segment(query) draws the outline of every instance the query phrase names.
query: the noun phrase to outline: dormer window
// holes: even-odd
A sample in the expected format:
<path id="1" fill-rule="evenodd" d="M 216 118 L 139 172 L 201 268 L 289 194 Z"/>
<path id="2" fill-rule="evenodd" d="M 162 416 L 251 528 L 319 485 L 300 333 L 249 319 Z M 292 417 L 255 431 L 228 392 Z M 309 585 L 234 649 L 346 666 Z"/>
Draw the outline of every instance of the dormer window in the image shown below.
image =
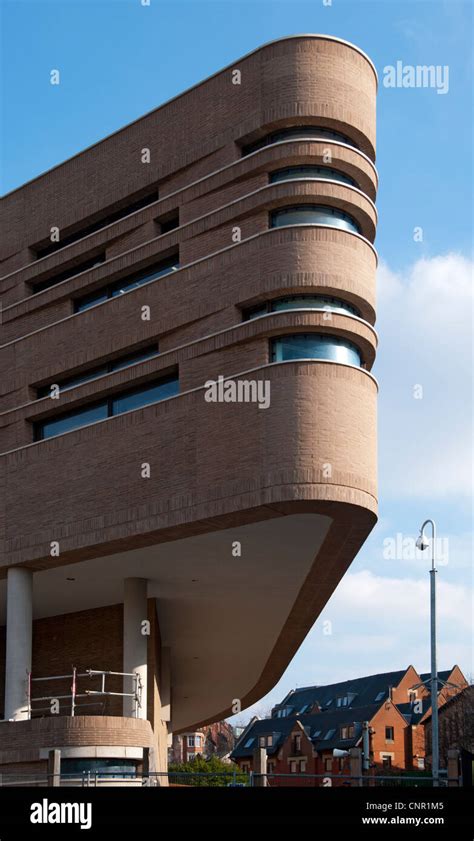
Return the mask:
<path id="1" fill-rule="evenodd" d="M 349 739 L 353 738 L 354 734 L 354 725 L 343 725 L 340 729 L 340 736 L 342 740 Z"/>

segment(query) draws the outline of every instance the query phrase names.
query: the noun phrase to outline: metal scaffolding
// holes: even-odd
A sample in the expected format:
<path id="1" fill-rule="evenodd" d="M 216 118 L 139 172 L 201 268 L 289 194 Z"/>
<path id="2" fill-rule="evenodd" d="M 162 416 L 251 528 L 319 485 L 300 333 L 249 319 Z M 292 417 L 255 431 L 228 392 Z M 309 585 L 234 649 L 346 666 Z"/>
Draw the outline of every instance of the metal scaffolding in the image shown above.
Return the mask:
<path id="1" fill-rule="evenodd" d="M 106 697 L 110 696 L 127 697 L 133 698 L 133 718 L 139 718 L 142 701 L 142 683 L 139 673 L 125 673 L 106 670 L 100 670 L 88 669 L 84 672 L 78 672 L 74 666 L 71 674 L 40 677 L 33 677 L 31 672 L 27 672 L 27 679 L 26 698 L 28 719 L 32 718 L 33 713 L 48 712 L 52 715 L 56 714 L 51 711 L 51 702 L 69 699 L 71 703 L 70 714 L 72 718 L 79 707 L 102 705 L 102 714 L 105 702 L 93 701 L 89 703 L 77 702 L 78 699 L 94 696 Z M 32 683 L 39 682 L 59 681 L 71 679 L 71 692 L 63 695 L 43 695 L 32 698 Z M 132 679 L 133 692 L 115 692 L 106 690 L 106 676 L 115 676 Z M 85 689 L 79 693 L 77 686 L 78 679 L 87 678 L 91 679 L 100 676 L 100 689 Z M 49 706 L 41 707 L 32 706 L 40 701 L 49 702 Z"/>

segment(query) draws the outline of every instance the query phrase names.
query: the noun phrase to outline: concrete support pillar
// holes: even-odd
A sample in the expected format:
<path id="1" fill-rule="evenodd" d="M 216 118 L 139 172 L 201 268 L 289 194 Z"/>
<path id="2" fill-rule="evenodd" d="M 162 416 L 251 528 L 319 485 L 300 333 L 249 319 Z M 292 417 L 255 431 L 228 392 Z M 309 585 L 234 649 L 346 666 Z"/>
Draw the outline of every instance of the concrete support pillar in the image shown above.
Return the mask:
<path id="1" fill-rule="evenodd" d="M 167 722 L 171 722 L 171 678 L 170 655 L 170 647 L 162 647 L 161 652 L 160 684 L 161 714 L 161 720 Z"/>
<path id="2" fill-rule="evenodd" d="M 48 754 L 48 766 L 47 770 L 48 776 L 48 786 L 61 786 L 60 775 L 61 753 L 60 749 L 51 749 Z"/>
<path id="3" fill-rule="evenodd" d="M 141 706 L 137 717 L 147 719 L 147 644 L 149 636 L 143 632 L 144 628 L 143 623 L 147 621 L 147 579 L 135 578 L 127 578 L 124 582 L 123 642 L 123 671 L 127 673 L 136 673 L 140 675 L 142 687 Z M 133 717 L 134 713 L 134 705 L 133 698 L 123 698 L 123 716 Z M 133 692 L 133 684 L 131 678 L 124 678 L 124 692 Z"/>
<path id="4" fill-rule="evenodd" d="M 448 786 L 459 786 L 460 783 L 459 778 L 459 760 L 460 752 L 456 749 L 448 749 L 447 764 L 447 770 Z"/>
<path id="5" fill-rule="evenodd" d="M 268 783 L 267 776 L 267 753 L 265 748 L 258 747 L 253 752 L 253 762 L 254 786 L 266 787 Z"/>
<path id="6" fill-rule="evenodd" d="M 349 750 L 350 760 L 350 766 L 351 786 L 362 786 L 362 752 L 360 748 L 353 748 Z"/>
<path id="7" fill-rule="evenodd" d="M 26 699 L 27 672 L 31 671 L 32 649 L 32 572 L 24 568 L 13 567 L 8 570 L 7 577 L 6 645 L 5 694 L 5 719 L 13 719 L 18 720 L 28 718 Z"/>

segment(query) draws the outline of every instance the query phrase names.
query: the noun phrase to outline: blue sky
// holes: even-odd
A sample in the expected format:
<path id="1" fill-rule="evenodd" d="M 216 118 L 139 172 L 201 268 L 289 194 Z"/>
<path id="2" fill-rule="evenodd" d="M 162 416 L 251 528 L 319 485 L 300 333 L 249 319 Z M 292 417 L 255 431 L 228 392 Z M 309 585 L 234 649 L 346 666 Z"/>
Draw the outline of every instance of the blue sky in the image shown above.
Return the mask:
<path id="1" fill-rule="evenodd" d="M 470 672 L 468 613 L 471 582 L 472 522 L 470 499 L 471 348 L 472 124 L 468 116 L 472 93 L 472 2 L 393 2 L 389 0 L 335 0 L 328 6 L 321 0 L 152 0 L 149 8 L 137 0 L 3 0 L 2 193 L 13 189 L 150 110 L 267 41 L 286 35 L 309 32 L 330 34 L 354 42 L 370 55 L 379 73 L 377 164 L 381 180 L 377 204 L 380 220 L 376 243 L 380 257 L 378 323 L 380 347 L 375 373 L 380 382 L 380 522 L 274 692 L 259 707 L 263 709 L 293 686 L 328 681 L 402 666 L 411 662 L 424 671 L 429 667 L 427 616 L 428 559 L 387 558 L 383 540 L 414 534 L 425 516 L 436 518 L 440 534 L 449 538 L 449 563 L 440 570 L 440 668 L 447 668 L 455 659 Z M 449 91 L 442 96 L 433 89 L 392 89 L 383 86 L 384 66 L 404 64 L 449 66 Z M 323 637 L 320 630 L 324 617 L 333 620 L 333 635 Z M 49 85 L 50 69 L 61 69 L 61 85 Z M 414 242 L 413 228 L 423 227 L 423 242 Z M 414 385 L 423 385 L 423 399 L 413 398 Z"/>

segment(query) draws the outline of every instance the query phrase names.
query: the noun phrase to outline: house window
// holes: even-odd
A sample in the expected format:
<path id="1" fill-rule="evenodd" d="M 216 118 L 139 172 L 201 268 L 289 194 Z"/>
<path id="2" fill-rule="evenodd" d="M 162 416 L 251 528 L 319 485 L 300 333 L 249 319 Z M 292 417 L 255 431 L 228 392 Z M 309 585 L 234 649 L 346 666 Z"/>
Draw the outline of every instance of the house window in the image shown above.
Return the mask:
<path id="1" fill-rule="evenodd" d="M 269 747 L 273 745 L 273 739 L 272 735 L 268 735 L 270 736 L 267 736 L 267 746 L 269 746 Z"/>
<path id="2" fill-rule="evenodd" d="M 275 767 L 275 763 L 273 762 L 269 762 L 267 766 L 267 771 L 270 775 L 271 774 L 274 772 Z"/>
<path id="3" fill-rule="evenodd" d="M 241 770 L 245 773 L 249 773 L 250 768 L 249 764 L 246 763 L 242 763 L 241 768 Z"/>
<path id="4" fill-rule="evenodd" d="M 252 745 L 254 741 L 254 737 L 249 738 L 244 745 L 244 748 L 250 748 Z"/>
<path id="5" fill-rule="evenodd" d="M 415 690 L 409 690 L 408 692 L 409 702 L 411 703 L 417 700 L 417 691 Z"/>
<path id="6" fill-rule="evenodd" d="M 340 733 L 341 739 L 348 739 L 353 738 L 354 734 L 354 726 L 352 725 L 345 725 L 340 728 Z"/>
<path id="7" fill-rule="evenodd" d="M 341 299 L 330 296 L 316 295 L 297 295 L 274 299 L 244 310 L 243 315 L 244 320 L 250 320 L 269 313 L 297 309 L 312 309 L 329 311 L 344 314 L 348 313 L 358 316 L 359 314 L 355 308 Z M 299 712 L 302 713 L 310 707 L 310 704 L 305 704 Z"/>
<path id="8" fill-rule="evenodd" d="M 325 758 L 324 763 L 324 770 L 327 771 L 331 771 L 332 769 L 332 758 Z"/>
<path id="9" fill-rule="evenodd" d="M 74 307 L 74 312 L 81 312 L 102 302 L 130 291 L 179 269 L 179 257 L 177 253 L 161 261 L 141 272 L 132 276 L 103 287 L 94 292 L 75 300 Z"/>
<path id="10" fill-rule="evenodd" d="M 331 728 L 333 729 L 328 730 L 325 735 L 323 739 L 327 740 L 333 737 L 336 731 L 335 728 Z"/>
<path id="11" fill-rule="evenodd" d="M 315 140 L 323 140 L 341 142 L 352 146 L 358 148 L 356 144 L 343 134 L 334 130 L 317 126 L 293 126 L 281 129 L 242 147 L 242 155 L 246 156 L 269 145 L 287 140 L 299 140 L 308 138 Z"/>
<path id="12" fill-rule="evenodd" d="M 34 437 L 36 441 L 56 436 L 128 411 L 155 403 L 173 396 L 179 393 L 179 380 L 177 375 L 171 375 L 148 383 L 138 388 L 121 392 L 111 397 L 95 403 L 34 424 Z"/>
<path id="13" fill-rule="evenodd" d="M 187 739 L 187 743 L 188 747 L 194 747 L 195 745 L 195 740 L 194 736 L 188 736 Z"/>
<path id="14" fill-rule="evenodd" d="M 159 197 L 158 189 L 154 188 L 151 192 L 139 199 L 115 211 L 106 210 L 100 219 L 92 223 L 86 224 L 74 233 L 61 237 L 60 241 L 52 243 L 49 240 L 45 245 L 36 247 L 36 259 L 42 258 L 99 230 L 157 201 Z"/>
<path id="15" fill-rule="evenodd" d="M 166 215 L 165 217 L 162 217 L 155 220 L 160 226 L 160 234 L 162 235 L 178 227 L 179 227 L 179 210 Z"/>
<path id="16" fill-rule="evenodd" d="M 114 372 L 146 360 L 158 355 L 158 345 L 155 344 L 149 347 L 117 358 L 112 361 L 107 362 L 73 376 L 41 386 L 37 388 L 37 398 L 49 397 L 52 393 L 52 385 L 58 385 L 60 392 L 65 391 L 109 373 Z"/>
<path id="17" fill-rule="evenodd" d="M 385 696 L 385 691 L 380 691 L 375 698 L 375 702 L 381 701 Z"/>
<path id="18" fill-rule="evenodd" d="M 300 773 L 305 773 L 306 771 L 306 760 L 301 760 L 300 763 Z"/>
<path id="19" fill-rule="evenodd" d="M 202 747 L 201 746 L 201 737 L 200 735 L 196 735 L 195 740 L 195 746 L 198 748 Z"/>
<path id="20" fill-rule="evenodd" d="M 274 228 L 282 226 L 293 225 L 311 224 L 335 227 L 360 234 L 361 230 L 357 221 L 351 216 L 345 212 L 336 208 L 328 206 L 312 205 L 297 205 L 273 211 L 270 215 L 270 226 Z"/>
<path id="21" fill-rule="evenodd" d="M 290 764 L 290 773 L 296 773 L 297 771 L 297 765 L 296 761 L 291 761 Z"/>
<path id="22" fill-rule="evenodd" d="M 295 752 L 300 752 L 301 750 L 301 735 L 295 735 L 294 740 L 294 748 Z"/>
<path id="23" fill-rule="evenodd" d="M 424 770 L 425 768 L 425 758 L 423 757 L 418 757 L 417 762 L 417 766 L 419 770 Z"/>
<path id="24" fill-rule="evenodd" d="M 394 728 L 390 726 L 386 726 L 388 727 L 385 727 L 385 740 L 388 741 L 393 741 L 394 739 Z"/>
<path id="25" fill-rule="evenodd" d="M 359 367 L 363 364 L 360 352 L 354 344 L 331 334 L 310 333 L 306 334 L 287 335 L 273 339 L 271 345 L 272 349 L 271 362 L 280 362 L 305 359 L 314 359 L 325 360 Z M 347 706 L 347 699 L 337 698 L 337 707 Z"/>
<path id="26" fill-rule="evenodd" d="M 261 747 L 265 747 L 266 745 L 266 738 L 265 736 L 261 736 L 259 739 L 259 746 Z"/>
<path id="27" fill-rule="evenodd" d="M 383 768 L 388 769 L 392 768 L 392 757 L 389 755 L 382 755 L 382 762 Z"/>
<path id="28" fill-rule="evenodd" d="M 277 170 L 270 173 L 270 183 L 296 179 L 325 179 L 337 181 L 356 187 L 358 186 L 354 179 L 339 170 L 334 169 L 329 167 L 313 165 L 307 165 L 305 166 L 295 166 Z"/>
<path id="29" fill-rule="evenodd" d="M 60 283 L 65 280 L 90 269 L 105 262 L 106 256 L 105 252 L 102 252 L 91 258 L 78 264 L 77 263 L 69 268 L 53 275 L 33 285 L 32 290 L 33 294 L 36 294 Z"/>

